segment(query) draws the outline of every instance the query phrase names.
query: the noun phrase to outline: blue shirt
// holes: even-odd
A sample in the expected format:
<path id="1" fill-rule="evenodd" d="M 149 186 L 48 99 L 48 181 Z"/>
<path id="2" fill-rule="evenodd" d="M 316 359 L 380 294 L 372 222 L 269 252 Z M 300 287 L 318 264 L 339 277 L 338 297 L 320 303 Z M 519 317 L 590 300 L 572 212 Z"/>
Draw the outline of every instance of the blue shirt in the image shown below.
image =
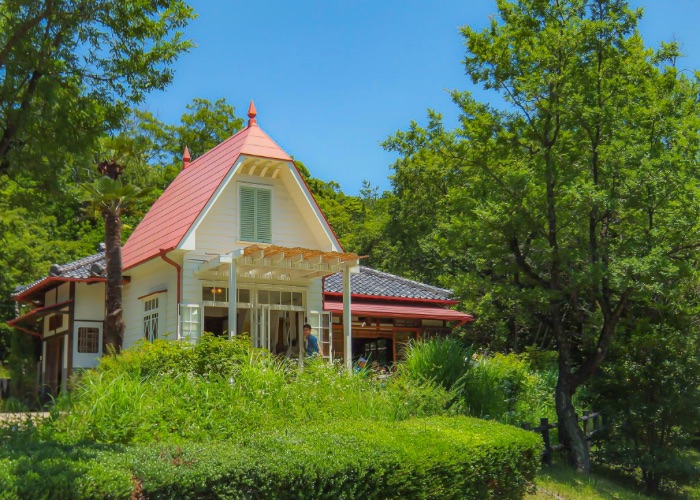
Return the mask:
<path id="1" fill-rule="evenodd" d="M 306 355 L 311 356 L 319 353 L 319 347 L 317 338 L 311 333 L 306 340 Z"/>

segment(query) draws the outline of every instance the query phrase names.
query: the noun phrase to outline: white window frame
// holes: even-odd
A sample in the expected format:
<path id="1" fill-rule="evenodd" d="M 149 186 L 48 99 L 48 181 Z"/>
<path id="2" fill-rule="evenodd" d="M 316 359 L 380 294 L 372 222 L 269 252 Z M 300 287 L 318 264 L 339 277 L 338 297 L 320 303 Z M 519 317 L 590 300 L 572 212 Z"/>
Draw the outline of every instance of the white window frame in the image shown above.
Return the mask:
<path id="1" fill-rule="evenodd" d="M 163 329 L 166 325 L 167 290 L 160 290 L 137 298 L 141 303 L 141 321 L 143 338 L 150 342 L 159 338 L 163 338 Z M 153 321 L 155 318 L 155 335 L 150 335 L 150 329 L 146 329 L 146 321 Z M 156 301 L 156 307 L 147 308 L 149 304 L 153 305 L 153 301 Z"/>
<path id="2" fill-rule="evenodd" d="M 182 303 L 178 305 L 178 340 L 187 340 L 193 344 L 197 342 L 201 336 L 203 324 L 203 315 L 204 309 L 202 304 L 190 303 Z M 189 315 L 184 312 L 189 310 Z"/>
<path id="3" fill-rule="evenodd" d="M 237 220 L 236 237 L 238 242 L 271 244 L 274 240 L 274 231 L 273 225 L 275 209 L 275 190 L 273 185 L 248 182 L 237 182 L 237 197 L 236 208 Z M 242 227 L 241 220 L 241 187 L 247 187 L 251 188 L 268 190 L 270 193 L 270 241 L 268 242 L 242 239 L 241 231 Z"/>
<path id="4" fill-rule="evenodd" d="M 159 338 L 160 320 L 162 316 L 161 311 L 162 298 L 160 294 L 152 295 L 142 298 L 143 310 L 142 324 L 143 326 L 143 338 L 148 341 L 151 342 Z"/>

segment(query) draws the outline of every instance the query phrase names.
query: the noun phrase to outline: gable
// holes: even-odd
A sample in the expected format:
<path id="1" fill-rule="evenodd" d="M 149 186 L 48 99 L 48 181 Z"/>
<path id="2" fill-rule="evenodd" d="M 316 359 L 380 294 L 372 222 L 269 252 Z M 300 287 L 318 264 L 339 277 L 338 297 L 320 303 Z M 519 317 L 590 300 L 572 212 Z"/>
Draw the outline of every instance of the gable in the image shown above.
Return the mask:
<path id="1" fill-rule="evenodd" d="M 235 172 L 216 196 L 211 206 L 204 211 L 200 220 L 196 222 L 183 240 L 183 248 L 201 253 L 224 253 L 255 243 L 266 243 L 287 247 L 298 247 L 328 251 L 339 251 L 340 247 L 322 215 L 318 215 L 314 210 L 313 200 L 303 184 L 299 183 L 295 177 L 298 172 L 292 163 L 245 157 Z M 270 209 L 269 228 L 265 227 L 264 209 L 267 202 Z M 251 203 L 257 205 L 258 211 L 248 211 Z M 262 196 L 254 201 L 251 196 Z M 264 200 L 265 194 L 269 194 L 269 198 Z M 250 233 L 251 225 L 254 231 Z"/>
<path id="2" fill-rule="evenodd" d="M 284 162 L 292 177 L 299 177 L 291 157 L 257 126 L 254 111 L 249 113 L 250 120 L 247 127 L 198 158 L 180 173 L 153 205 L 124 246 L 123 251 L 124 269 L 128 269 L 159 255 L 160 250 L 170 250 L 175 248 L 194 249 L 196 230 L 217 202 L 221 194 L 227 187 L 243 160 L 247 159 L 263 161 Z M 293 194 L 297 199 L 301 196 L 309 207 L 301 208 L 302 216 L 312 215 L 316 223 L 313 230 L 317 234 L 318 223 L 326 235 L 324 239 L 330 242 L 328 246 L 340 249 L 340 245 L 308 189 L 296 181 L 301 193 Z"/>

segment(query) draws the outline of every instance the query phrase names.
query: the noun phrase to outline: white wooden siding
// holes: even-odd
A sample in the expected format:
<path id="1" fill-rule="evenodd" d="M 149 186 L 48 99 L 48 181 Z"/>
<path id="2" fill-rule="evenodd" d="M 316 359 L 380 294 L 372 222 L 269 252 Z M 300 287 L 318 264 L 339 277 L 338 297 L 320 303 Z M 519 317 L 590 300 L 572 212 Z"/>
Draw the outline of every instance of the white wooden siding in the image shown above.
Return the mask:
<path id="1" fill-rule="evenodd" d="M 326 249 L 329 243 L 320 243 L 315 236 L 320 232 L 318 227 L 311 228 L 315 221 L 305 219 L 289 191 L 287 183 L 279 177 L 285 177 L 285 173 L 274 179 L 270 178 L 236 174 L 223 191 L 197 229 L 196 234 L 196 252 L 201 253 L 227 253 L 246 246 L 247 242 L 241 242 L 238 238 L 239 225 L 238 214 L 238 190 L 240 183 L 273 188 L 272 236 L 272 244 L 289 247 L 301 247 L 315 249 Z M 288 169 L 286 164 L 282 170 Z"/>
<path id="2" fill-rule="evenodd" d="M 103 321 L 105 314 L 105 293 L 106 287 L 105 283 L 100 282 L 91 284 L 77 282 L 75 286 L 74 320 Z"/>
<path id="3" fill-rule="evenodd" d="M 131 276 L 131 282 L 124 287 L 123 299 L 124 309 L 125 335 L 123 347 L 128 348 L 132 346 L 139 340 L 143 339 L 143 324 L 144 308 L 143 301 L 138 298 L 159 291 L 167 289 L 167 293 L 159 296 L 160 301 L 159 324 L 159 338 L 166 338 L 172 340 L 176 338 L 177 294 L 177 273 L 175 267 L 165 262 L 160 258 L 156 258 L 129 270 L 126 274 Z"/>
<path id="4" fill-rule="evenodd" d="M 322 278 L 318 278 L 310 281 L 310 283 L 307 288 L 307 311 L 322 311 L 323 309 Z"/>
<path id="5" fill-rule="evenodd" d="M 103 339 L 103 331 L 104 325 L 102 321 L 75 321 L 74 323 L 73 354 L 73 368 L 93 368 L 97 365 L 101 356 Z M 78 332 L 79 328 L 95 328 L 99 330 L 98 345 L 98 353 L 82 353 L 78 352 Z"/>

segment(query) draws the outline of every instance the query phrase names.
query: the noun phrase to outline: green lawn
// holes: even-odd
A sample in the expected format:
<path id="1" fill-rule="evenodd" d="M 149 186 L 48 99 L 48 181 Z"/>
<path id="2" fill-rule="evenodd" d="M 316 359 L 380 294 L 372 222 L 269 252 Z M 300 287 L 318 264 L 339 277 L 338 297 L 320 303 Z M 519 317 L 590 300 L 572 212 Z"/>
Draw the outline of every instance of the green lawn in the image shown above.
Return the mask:
<path id="1" fill-rule="evenodd" d="M 544 466 L 536 478 L 536 492 L 528 498 L 579 500 L 612 499 L 644 499 L 649 498 L 634 489 L 632 485 L 623 485 L 601 475 L 595 473 L 588 476 L 577 473 L 564 465 L 555 464 L 550 467 Z"/>
<path id="2" fill-rule="evenodd" d="M 616 477 L 606 470 L 597 469 L 589 476 L 577 473 L 560 463 L 554 463 L 551 467 L 543 466 L 536 478 L 536 491 L 525 498 L 532 499 L 589 500 L 607 499 L 634 500 L 651 498 L 644 495 L 642 489 L 627 479 L 620 477 Z M 664 498 L 693 499 L 700 499 L 700 487 L 686 489 L 683 495 L 668 495 Z"/>

